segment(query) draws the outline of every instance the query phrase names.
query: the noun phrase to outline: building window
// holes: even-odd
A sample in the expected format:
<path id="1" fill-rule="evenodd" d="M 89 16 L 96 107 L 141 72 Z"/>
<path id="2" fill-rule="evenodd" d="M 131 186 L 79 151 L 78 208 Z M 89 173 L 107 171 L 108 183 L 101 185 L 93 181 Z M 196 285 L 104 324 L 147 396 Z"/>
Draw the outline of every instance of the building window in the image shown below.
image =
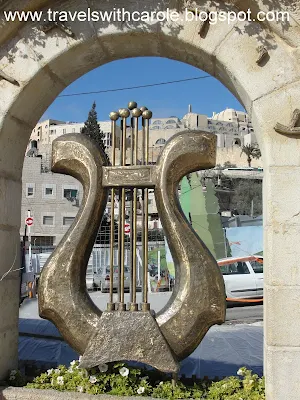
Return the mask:
<path id="1" fill-rule="evenodd" d="M 62 195 L 63 199 L 66 199 L 71 202 L 76 201 L 78 200 L 79 190 L 78 186 L 72 185 L 64 185 L 62 191 Z"/>
<path id="2" fill-rule="evenodd" d="M 233 143 L 234 145 L 241 146 L 241 142 L 240 139 L 235 139 Z"/>
<path id="3" fill-rule="evenodd" d="M 66 134 L 66 129 L 64 127 L 63 131 L 63 134 Z"/>
<path id="4" fill-rule="evenodd" d="M 162 123 L 162 121 L 158 120 L 155 121 L 151 124 L 154 125 L 161 125 Z"/>
<path id="5" fill-rule="evenodd" d="M 27 183 L 26 186 L 26 196 L 27 198 L 32 197 L 34 197 L 35 193 L 35 184 Z"/>
<path id="6" fill-rule="evenodd" d="M 75 128 L 72 128 L 72 133 L 75 133 Z"/>
<path id="7" fill-rule="evenodd" d="M 56 185 L 54 184 L 44 184 L 43 187 L 43 198 L 52 198 L 52 199 L 56 198 Z"/>
<path id="8" fill-rule="evenodd" d="M 162 138 L 161 138 L 157 140 L 155 144 L 158 145 L 164 145 L 166 142 L 166 140 Z"/>
<path id="9" fill-rule="evenodd" d="M 43 225 L 52 226 L 54 226 L 54 216 L 46 215 L 44 215 L 43 218 Z"/>
<path id="10" fill-rule="evenodd" d="M 72 217 L 66 216 L 64 217 L 63 218 L 63 225 L 66 226 L 70 226 L 73 222 L 75 218 L 76 217 Z"/>
<path id="11" fill-rule="evenodd" d="M 64 192 L 63 197 L 69 200 L 69 199 L 73 198 L 77 198 L 78 190 L 76 189 L 64 189 Z"/>
<path id="12" fill-rule="evenodd" d="M 167 129 L 175 129 L 178 127 L 174 126 L 168 125 L 164 128 Z"/>
<path id="13" fill-rule="evenodd" d="M 176 124 L 176 121 L 174 120 L 169 120 L 165 123 L 168 124 Z"/>

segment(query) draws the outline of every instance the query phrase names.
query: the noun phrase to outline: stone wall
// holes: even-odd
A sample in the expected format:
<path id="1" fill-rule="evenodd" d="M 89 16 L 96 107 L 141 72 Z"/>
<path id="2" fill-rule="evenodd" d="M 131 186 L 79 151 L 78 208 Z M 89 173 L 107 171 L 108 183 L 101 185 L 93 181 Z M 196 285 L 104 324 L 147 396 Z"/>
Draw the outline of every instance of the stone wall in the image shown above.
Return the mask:
<path id="1" fill-rule="evenodd" d="M 237 146 L 233 146 L 235 147 L 223 148 L 218 148 L 217 151 L 217 159 L 216 164 L 224 165 L 224 163 L 228 161 L 233 164 L 237 165 L 237 167 L 248 167 L 247 158 L 247 157 L 243 152 L 241 155 L 241 147 Z M 262 157 L 259 159 L 253 159 L 251 163 L 251 167 L 263 167 L 263 162 Z"/>
<path id="2" fill-rule="evenodd" d="M 203 32 L 198 21 L 140 23 L 69 21 L 68 26 L 72 35 L 57 27 L 45 33 L 38 22 L 2 22 L 0 29 L 0 72 L 3 78 L 0 82 L 0 194 L 0 243 L 1 249 L 0 278 L 15 264 L 19 239 L 21 200 L 21 176 L 25 150 L 32 130 L 45 111 L 61 91 L 81 76 L 99 66 L 117 59 L 144 56 L 161 56 L 190 64 L 213 76 L 225 85 L 243 105 L 249 114 L 263 155 L 264 166 L 264 253 L 265 277 L 264 300 L 264 330 L 265 368 L 267 400 L 294 400 L 299 398 L 300 388 L 299 378 L 300 366 L 300 270 L 299 266 L 300 252 L 299 240 L 300 224 L 300 141 L 297 134 L 289 129 L 293 112 L 300 107 L 300 66 L 299 59 L 300 37 L 300 0 L 234 0 L 230 2 L 218 2 L 220 10 L 228 11 L 251 10 L 255 21 L 245 22 L 236 21 L 231 24 L 220 21 Z M 18 273 L 12 273 L 0 282 L 0 380 L 17 364 L 18 332 Z M 13 0 L 0 3 L 8 10 L 39 8 L 46 6 L 65 11 L 86 10 L 88 3 L 93 10 L 111 11 L 111 2 L 100 0 L 76 0 L 68 1 L 40 0 Z M 191 2 L 167 0 L 155 4 L 149 0 L 134 2 L 116 0 L 114 6 L 132 11 L 179 9 L 186 5 L 204 9 L 215 9 L 217 2 L 202 0 Z M 272 11 L 289 10 L 290 16 L 289 21 L 257 22 L 257 11 Z M 278 122 L 285 126 L 281 135 L 274 127 Z M 299 127 L 299 119 L 293 123 Z"/>

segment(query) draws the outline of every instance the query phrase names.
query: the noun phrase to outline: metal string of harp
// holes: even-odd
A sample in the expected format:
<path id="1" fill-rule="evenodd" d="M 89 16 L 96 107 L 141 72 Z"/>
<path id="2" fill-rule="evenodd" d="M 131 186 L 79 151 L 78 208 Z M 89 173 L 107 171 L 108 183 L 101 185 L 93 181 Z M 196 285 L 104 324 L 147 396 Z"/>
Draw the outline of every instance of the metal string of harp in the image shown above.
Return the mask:
<path id="1" fill-rule="evenodd" d="M 119 166 L 129 171 L 125 178 L 123 184 L 119 183 L 111 188 L 111 216 L 110 239 L 110 278 L 109 301 L 107 305 L 107 310 L 111 311 L 115 310 L 126 311 L 124 283 L 125 277 L 125 228 L 126 210 L 125 205 L 127 192 L 130 196 L 130 209 L 129 213 L 130 223 L 130 300 L 129 311 L 139 311 L 136 294 L 137 290 L 137 241 L 138 231 L 137 227 L 138 201 L 139 193 L 141 198 L 142 246 L 142 299 L 141 310 L 146 311 L 150 310 L 150 305 L 148 302 L 148 187 L 141 187 L 140 189 L 138 184 L 129 184 L 131 173 L 133 176 L 137 173 L 139 166 L 147 166 L 149 161 L 149 121 L 152 116 L 152 112 L 145 107 L 138 108 L 137 103 L 132 101 L 128 104 L 128 108 L 124 108 L 110 113 L 111 124 L 112 144 L 111 177 L 118 174 L 116 155 L 116 147 L 120 148 Z M 114 301 L 113 293 L 114 285 L 114 250 L 117 245 L 118 252 L 118 300 L 116 304 Z M 115 200 L 118 199 L 118 238 L 116 242 L 115 238 Z M 117 122 L 120 117 L 121 120 L 119 146 L 117 146 Z M 141 119 L 142 133 L 139 139 L 139 123 Z M 130 126 L 126 125 L 128 117 L 130 120 Z M 130 133 L 130 138 L 128 135 L 128 130 Z"/>

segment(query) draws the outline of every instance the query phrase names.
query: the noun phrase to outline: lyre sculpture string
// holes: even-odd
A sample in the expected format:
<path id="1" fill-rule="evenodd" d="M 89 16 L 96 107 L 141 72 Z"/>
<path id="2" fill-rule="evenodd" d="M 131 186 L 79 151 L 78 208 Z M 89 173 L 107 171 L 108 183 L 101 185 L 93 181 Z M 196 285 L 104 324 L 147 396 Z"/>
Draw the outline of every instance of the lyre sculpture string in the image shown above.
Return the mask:
<path id="1" fill-rule="evenodd" d="M 66 341 L 82 356 L 80 367 L 90 368 L 105 362 L 132 360 L 145 363 L 165 372 L 177 373 L 179 368 L 179 361 L 188 356 L 199 344 L 210 327 L 225 322 L 225 294 L 223 278 L 215 259 L 190 225 L 182 212 L 178 198 L 178 186 L 181 179 L 187 174 L 198 170 L 212 168 L 216 160 L 216 135 L 200 131 L 179 132 L 167 142 L 155 165 L 149 165 L 149 122 L 153 113 L 145 107 L 138 108 L 136 102 L 130 102 L 128 107 L 111 113 L 112 152 L 111 165 L 107 165 L 105 154 L 93 141 L 81 134 L 69 134 L 61 136 L 53 142 L 52 171 L 73 176 L 82 183 L 84 194 L 80 209 L 72 225 L 43 268 L 39 286 L 39 311 L 41 317 L 51 320 L 57 327 Z M 148 301 L 148 191 L 154 189 L 157 209 L 175 265 L 175 286 L 167 305 L 155 315 Z M 86 268 L 107 203 L 109 191 L 111 191 L 110 265 L 110 288 L 107 309 L 103 312 L 97 308 L 88 295 L 85 280 Z M 130 303 L 128 308 L 124 300 L 125 254 L 125 199 L 126 191 L 130 193 Z M 142 265 L 143 271 L 142 302 L 139 308 L 136 294 L 137 276 L 137 205 L 139 191 L 142 199 Z M 116 303 L 113 296 L 114 268 L 114 250 L 117 246 L 118 253 L 118 295 Z M 118 239 L 115 241 L 115 199 L 119 200 Z M 121 124 L 121 137 L 117 138 L 117 120 Z M 117 163 L 116 150 L 119 138 L 120 158 Z M 130 147 L 127 126 L 127 118 L 130 118 Z M 139 120 L 143 129 L 139 134 Z"/>

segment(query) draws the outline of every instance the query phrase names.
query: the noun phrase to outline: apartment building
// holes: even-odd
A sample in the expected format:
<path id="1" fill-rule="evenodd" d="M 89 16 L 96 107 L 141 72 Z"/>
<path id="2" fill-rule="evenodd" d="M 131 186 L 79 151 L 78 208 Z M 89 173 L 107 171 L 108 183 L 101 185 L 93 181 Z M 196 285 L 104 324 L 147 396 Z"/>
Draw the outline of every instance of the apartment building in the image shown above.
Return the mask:
<path id="1" fill-rule="evenodd" d="M 72 223 L 76 216 L 81 202 L 83 193 L 82 186 L 79 181 L 72 177 L 67 175 L 55 174 L 51 172 L 43 172 L 41 157 L 25 157 L 23 169 L 22 186 L 21 220 L 20 235 L 23 236 L 25 231 L 25 220 L 29 211 L 35 222 L 31 227 L 32 245 L 37 246 L 53 246 L 57 245 Z"/>
<path id="2" fill-rule="evenodd" d="M 49 119 L 38 123 L 32 131 L 30 139 L 30 142 L 34 141 L 39 145 L 51 145 L 53 141 L 58 137 L 64 134 L 73 133 L 81 133 L 82 129 L 84 126 L 84 122 L 68 122 Z M 112 143 L 111 130 L 111 121 L 98 121 L 99 125 L 104 134 L 103 141 L 106 147 L 110 147 Z M 117 127 L 117 136 L 119 136 L 119 130 Z M 28 149 L 31 147 L 29 143 Z"/>
<path id="3" fill-rule="evenodd" d="M 150 126 L 150 136 L 149 140 L 150 150 L 150 159 L 152 153 L 157 155 L 157 148 L 162 148 L 167 140 L 179 132 L 187 130 L 194 130 L 198 129 L 213 133 L 217 136 L 217 148 L 229 148 L 233 146 L 242 146 L 248 144 L 252 144 L 257 142 L 252 124 L 248 116 L 245 112 L 228 109 L 224 110 L 219 113 L 214 113 L 211 118 L 203 114 L 193 113 L 190 104 L 188 112 L 182 119 L 173 116 L 168 118 L 152 118 Z"/>

